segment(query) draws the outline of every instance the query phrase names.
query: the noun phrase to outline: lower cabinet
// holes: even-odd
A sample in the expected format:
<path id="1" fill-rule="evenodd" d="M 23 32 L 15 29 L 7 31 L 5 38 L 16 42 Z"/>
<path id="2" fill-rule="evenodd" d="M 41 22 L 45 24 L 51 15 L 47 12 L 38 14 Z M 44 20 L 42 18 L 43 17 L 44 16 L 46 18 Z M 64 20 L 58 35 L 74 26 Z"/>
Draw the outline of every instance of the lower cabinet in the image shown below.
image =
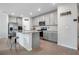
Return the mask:
<path id="1" fill-rule="evenodd" d="M 43 35 L 44 39 L 54 42 L 57 42 L 58 37 L 57 32 L 54 32 L 50 31 L 52 32 L 46 31 L 48 32 L 43 32 Z"/>
<path id="2" fill-rule="evenodd" d="M 18 43 L 22 46 L 28 50 L 32 50 L 32 48 L 40 48 L 40 39 L 39 32 L 27 33 L 23 34 L 25 33 L 21 33 L 17 32 L 17 37 L 20 37 L 18 39 Z"/>
<path id="3" fill-rule="evenodd" d="M 48 32 L 48 40 L 55 42 L 57 42 L 58 36 L 56 32 Z"/>
<path id="4" fill-rule="evenodd" d="M 23 33 L 17 32 L 17 34 L 16 34 L 18 38 L 19 39 L 17 39 L 19 44 L 23 47 L 29 51 L 32 50 L 32 35 L 29 33 Z"/>
<path id="5" fill-rule="evenodd" d="M 47 31 L 43 31 L 43 38 L 46 40 L 48 40 L 48 35 Z"/>

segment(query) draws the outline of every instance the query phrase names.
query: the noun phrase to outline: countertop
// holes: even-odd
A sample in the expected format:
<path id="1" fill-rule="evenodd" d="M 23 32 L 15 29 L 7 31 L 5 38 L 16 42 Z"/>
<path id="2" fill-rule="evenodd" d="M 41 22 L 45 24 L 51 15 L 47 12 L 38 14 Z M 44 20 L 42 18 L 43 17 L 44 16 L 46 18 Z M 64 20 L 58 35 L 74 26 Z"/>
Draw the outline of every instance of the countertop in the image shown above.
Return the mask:
<path id="1" fill-rule="evenodd" d="M 57 31 L 48 30 L 46 31 L 42 31 L 45 32 L 50 32 L 57 33 Z"/>
<path id="2" fill-rule="evenodd" d="M 42 31 L 34 30 L 26 30 L 21 32 L 19 32 L 24 34 L 27 33 L 38 33 Z M 44 32 L 50 32 L 57 33 L 57 31 L 47 30 L 43 31 Z"/>
<path id="3" fill-rule="evenodd" d="M 33 30 L 26 30 L 21 33 L 34 33 L 39 32 L 41 31 Z"/>

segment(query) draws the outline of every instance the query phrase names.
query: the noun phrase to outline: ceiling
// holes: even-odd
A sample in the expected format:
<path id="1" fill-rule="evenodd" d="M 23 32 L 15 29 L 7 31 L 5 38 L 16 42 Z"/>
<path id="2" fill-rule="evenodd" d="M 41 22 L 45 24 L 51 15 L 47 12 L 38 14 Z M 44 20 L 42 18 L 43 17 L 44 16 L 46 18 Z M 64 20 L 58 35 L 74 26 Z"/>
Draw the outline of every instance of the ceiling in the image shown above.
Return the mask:
<path id="1" fill-rule="evenodd" d="M 57 9 L 57 5 L 52 3 L 0 3 L 0 12 L 2 12 L 7 14 L 16 16 L 20 16 L 33 17 L 47 12 L 52 11 Z M 38 8 L 40 8 L 40 11 L 38 11 Z"/>

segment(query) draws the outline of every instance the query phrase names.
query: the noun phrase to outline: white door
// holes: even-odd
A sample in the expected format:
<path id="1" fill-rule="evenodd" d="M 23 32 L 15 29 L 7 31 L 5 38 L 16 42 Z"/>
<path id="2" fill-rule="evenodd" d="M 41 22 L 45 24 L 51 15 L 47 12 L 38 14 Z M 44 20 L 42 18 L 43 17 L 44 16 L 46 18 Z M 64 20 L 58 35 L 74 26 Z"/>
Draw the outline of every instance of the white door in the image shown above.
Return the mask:
<path id="1" fill-rule="evenodd" d="M 69 48 L 76 49 L 77 49 L 77 21 L 74 21 L 74 19 L 77 19 L 77 4 L 62 4 L 64 5 L 59 5 L 58 8 L 58 45 L 61 45 Z M 68 14 L 68 15 L 64 13 L 68 12 L 69 10 L 71 13 L 72 14 Z M 61 15 L 63 13 L 66 15 Z"/>

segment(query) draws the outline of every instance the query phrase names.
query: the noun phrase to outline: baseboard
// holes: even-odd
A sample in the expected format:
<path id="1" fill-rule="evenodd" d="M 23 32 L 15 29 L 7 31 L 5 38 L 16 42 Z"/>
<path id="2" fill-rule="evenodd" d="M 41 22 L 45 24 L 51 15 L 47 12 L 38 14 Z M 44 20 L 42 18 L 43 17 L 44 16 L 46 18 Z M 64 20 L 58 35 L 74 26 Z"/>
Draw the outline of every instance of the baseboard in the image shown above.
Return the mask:
<path id="1" fill-rule="evenodd" d="M 57 42 L 48 40 L 46 39 L 41 39 L 47 41 L 48 41 L 52 43 L 56 43 L 57 45 Z"/>
<path id="2" fill-rule="evenodd" d="M 0 37 L 0 39 L 8 39 L 8 37 Z"/>
<path id="3" fill-rule="evenodd" d="M 28 48 L 24 47 L 24 45 L 19 42 L 18 42 L 22 47 L 29 51 L 32 51 L 32 48 Z"/>
<path id="4" fill-rule="evenodd" d="M 77 50 L 79 49 L 77 48 L 75 48 L 67 45 L 61 44 L 58 43 L 57 45 L 61 46 L 72 49 Z"/>

